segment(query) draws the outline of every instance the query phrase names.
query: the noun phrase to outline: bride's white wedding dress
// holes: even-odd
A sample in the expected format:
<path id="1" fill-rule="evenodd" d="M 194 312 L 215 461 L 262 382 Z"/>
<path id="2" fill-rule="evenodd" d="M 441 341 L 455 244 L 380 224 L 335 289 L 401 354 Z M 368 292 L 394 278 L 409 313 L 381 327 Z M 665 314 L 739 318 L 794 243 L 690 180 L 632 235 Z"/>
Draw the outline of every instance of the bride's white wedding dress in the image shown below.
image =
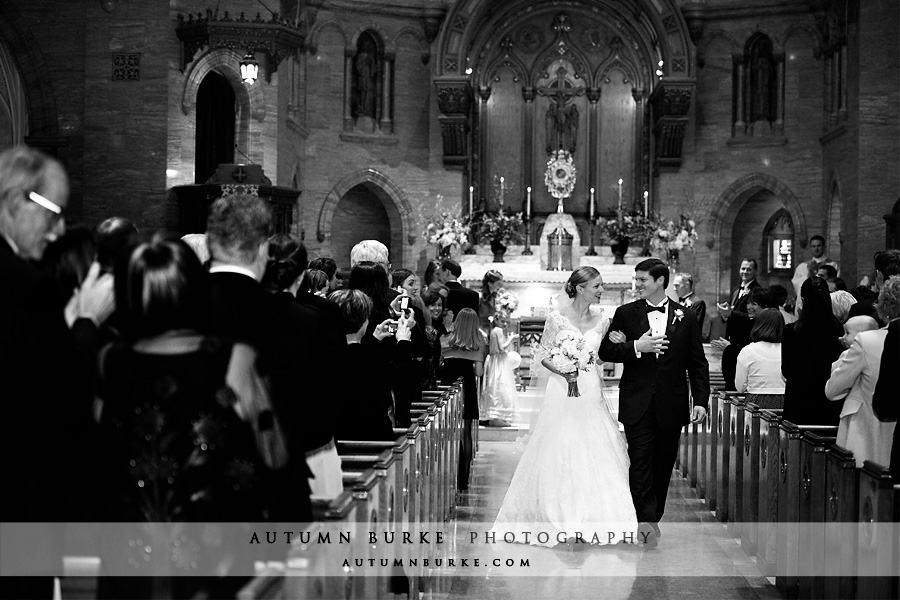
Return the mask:
<path id="1" fill-rule="evenodd" d="M 550 373 L 544 394 L 543 405 L 492 529 L 501 541 L 504 532 L 514 533 L 518 542 L 525 542 L 523 531 L 531 531 L 528 543 L 551 547 L 581 532 L 584 542 L 606 544 L 636 540 L 637 522 L 628 482 L 629 462 L 625 439 L 606 402 L 599 365 L 592 365 L 589 371 L 581 371 L 578 378 L 579 397 L 568 397 L 568 384 L 563 377 Z M 580 331 L 564 316 L 555 310 L 548 315 L 540 347 L 536 348 L 532 365 L 539 365 L 561 329 Z M 594 327 L 582 333 L 589 348 L 597 349 L 608 327 L 609 319 L 601 315 Z M 538 531 L 548 534 L 539 538 Z"/>

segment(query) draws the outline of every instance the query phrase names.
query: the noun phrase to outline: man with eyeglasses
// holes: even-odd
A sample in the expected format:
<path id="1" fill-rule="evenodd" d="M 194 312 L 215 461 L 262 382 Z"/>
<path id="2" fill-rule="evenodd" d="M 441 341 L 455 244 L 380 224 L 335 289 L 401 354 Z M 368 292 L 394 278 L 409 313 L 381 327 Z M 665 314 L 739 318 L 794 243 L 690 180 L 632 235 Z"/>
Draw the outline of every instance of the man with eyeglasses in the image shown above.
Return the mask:
<path id="1" fill-rule="evenodd" d="M 60 307 L 63 303 L 55 284 L 35 264 L 50 243 L 65 232 L 64 210 L 68 201 L 69 185 L 60 162 L 24 145 L 0 152 L 0 344 L 0 371 L 3 383 L 3 418 L 0 422 L 0 450 L 7 459 L 4 468 L 5 493 L 0 509 L 0 521 L 40 523 L 40 531 L 32 529 L 41 547 L 28 554 L 13 545 L 13 540 L 0 539 L 4 565 L 27 577 L 4 577 L 0 582 L 0 597 L 53 597 L 53 575 L 61 572 L 62 529 L 48 524 L 78 518 L 71 513 L 78 490 L 90 485 L 84 474 L 90 466 L 76 463 L 84 457 L 79 441 L 90 429 L 92 422 L 93 381 L 92 370 L 97 363 L 98 326 L 110 313 L 113 305 L 111 277 L 100 278 L 97 264 L 75 297 L 71 331 Z M 78 471 L 79 480 L 68 478 Z"/>

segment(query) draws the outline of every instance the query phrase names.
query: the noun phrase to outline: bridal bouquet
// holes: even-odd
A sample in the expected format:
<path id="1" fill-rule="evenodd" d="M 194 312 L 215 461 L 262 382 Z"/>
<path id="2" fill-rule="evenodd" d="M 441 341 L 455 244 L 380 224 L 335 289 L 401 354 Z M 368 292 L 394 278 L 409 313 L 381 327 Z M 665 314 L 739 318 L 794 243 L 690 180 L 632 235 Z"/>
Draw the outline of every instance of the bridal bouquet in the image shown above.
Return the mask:
<path id="1" fill-rule="evenodd" d="M 549 352 L 551 364 L 565 376 L 568 383 L 568 397 L 580 397 L 577 382 L 577 374 L 579 370 L 587 371 L 590 365 L 594 363 L 596 356 L 594 352 L 586 347 L 584 338 L 578 333 L 570 330 L 562 330 L 557 335 Z"/>
<path id="2" fill-rule="evenodd" d="M 510 315 L 519 307 L 519 301 L 516 295 L 502 287 L 497 293 L 495 299 L 495 305 L 496 309 L 503 311 L 508 315 Z"/>

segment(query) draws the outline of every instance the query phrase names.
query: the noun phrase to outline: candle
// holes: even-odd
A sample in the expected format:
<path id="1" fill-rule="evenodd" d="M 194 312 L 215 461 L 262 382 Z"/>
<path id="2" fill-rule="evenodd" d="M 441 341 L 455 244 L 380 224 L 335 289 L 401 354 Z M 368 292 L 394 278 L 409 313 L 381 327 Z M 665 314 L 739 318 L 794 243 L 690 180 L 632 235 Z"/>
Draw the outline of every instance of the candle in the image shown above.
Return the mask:
<path id="1" fill-rule="evenodd" d="M 621 179 L 618 179 L 618 210 L 621 211 L 622 209 L 622 191 L 623 179 L 619 178 Z"/>
<path id="2" fill-rule="evenodd" d="M 469 213 L 470 217 L 473 213 L 473 202 L 474 186 L 470 186 L 469 189 Z"/>
<path id="3" fill-rule="evenodd" d="M 505 180 L 503 176 L 501 176 L 500 179 L 500 204 L 502 208 L 502 206 L 504 202 L 504 184 Z"/>
<path id="4" fill-rule="evenodd" d="M 531 213 L 531 194 L 532 188 L 527 186 L 526 209 L 526 219 L 530 219 Z"/>
<path id="5" fill-rule="evenodd" d="M 594 219 L 595 215 L 595 188 L 591 187 L 590 190 L 590 198 L 589 213 L 590 219 Z"/>
<path id="6" fill-rule="evenodd" d="M 645 190 L 643 194 L 644 202 L 644 217 L 649 216 L 649 192 Z"/>

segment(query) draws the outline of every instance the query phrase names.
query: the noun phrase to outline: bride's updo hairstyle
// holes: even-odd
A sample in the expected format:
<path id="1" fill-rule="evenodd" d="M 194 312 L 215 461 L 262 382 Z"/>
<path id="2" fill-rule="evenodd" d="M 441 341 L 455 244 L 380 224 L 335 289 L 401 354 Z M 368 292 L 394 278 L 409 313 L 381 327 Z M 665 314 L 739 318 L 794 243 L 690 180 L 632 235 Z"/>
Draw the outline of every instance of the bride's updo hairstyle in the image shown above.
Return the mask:
<path id="1" fill-rule="evenodd" d="M 576 294 L 576 287 L 592 280 L 600 275 L 599 271 L 595 268 L 591 266 L 582 266 L 574 271 L 566 283 L 565 288 L 565 292 L 569 298 L 574 298 Z"/>

